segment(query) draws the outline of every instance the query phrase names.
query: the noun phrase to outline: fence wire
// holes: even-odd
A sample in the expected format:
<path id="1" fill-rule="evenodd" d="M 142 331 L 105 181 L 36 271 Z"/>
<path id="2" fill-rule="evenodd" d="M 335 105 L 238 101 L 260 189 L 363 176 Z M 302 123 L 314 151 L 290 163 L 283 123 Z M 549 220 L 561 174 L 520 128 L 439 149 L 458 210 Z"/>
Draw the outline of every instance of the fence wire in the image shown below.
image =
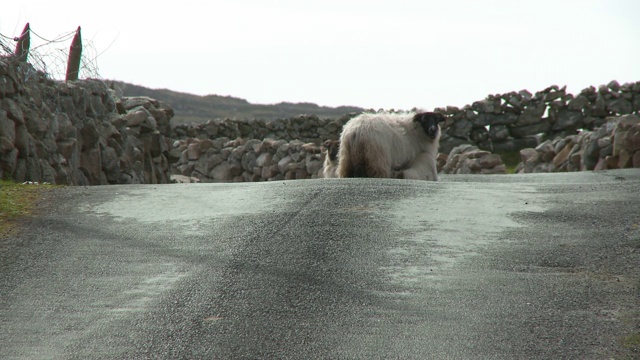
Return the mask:
<path id="1" fill-rule="evenodd" d="M 30 29 L 31 43 L 28 55 L 27 60 L 35 69 L 42 72 L 52 79 L 63 81 L 65 80 L 70 47 L 76 30 L 69 31 L 51 39 L 45 37 Z M 82 38 L 82 54 L 80 68 L 79 78 L 85 78 L 100 79 L 98 63 L 98 55 L 92 41 Z M 4 34 L 0 33 L 0 56 L 13 56 L 19 37 L 11 37 Z"/>

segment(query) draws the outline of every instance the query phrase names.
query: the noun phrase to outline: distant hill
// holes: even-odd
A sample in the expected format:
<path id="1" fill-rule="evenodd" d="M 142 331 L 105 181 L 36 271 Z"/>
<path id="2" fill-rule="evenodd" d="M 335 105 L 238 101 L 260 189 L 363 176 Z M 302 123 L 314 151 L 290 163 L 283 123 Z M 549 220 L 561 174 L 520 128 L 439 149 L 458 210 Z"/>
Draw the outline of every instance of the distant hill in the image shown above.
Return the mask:
<path id="1" fill-rule="evenodd" d="M 113 81 L 119 96 L 147 96 L 168 103 L 173 109 L 175 113 L 172 123 L 198 123 L 217 118 L 231 118 L 252 120 L 253 119 L 261 119 L 270 120 L 295 117 L 304 114 L 330 118 L 337 117 L 353 112 L 361 112 L 365 109 L 352 106 L 342 106 L 335 108 L 322 106 L 312 103 L 293 103 L 283 102 L 275 104 L 253 104 L 243 99 L 229 96 L 210 95 L 202 96 L 178 92 L 166 89 L 153 89 L 118 81 Z"/>

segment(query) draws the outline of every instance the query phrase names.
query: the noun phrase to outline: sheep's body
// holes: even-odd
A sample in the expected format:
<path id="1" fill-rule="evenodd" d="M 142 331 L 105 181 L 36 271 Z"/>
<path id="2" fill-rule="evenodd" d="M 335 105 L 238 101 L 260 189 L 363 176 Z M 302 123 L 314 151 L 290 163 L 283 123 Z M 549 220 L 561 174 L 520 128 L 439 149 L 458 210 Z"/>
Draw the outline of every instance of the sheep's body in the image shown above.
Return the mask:
<path id="1" fill-rule="evenodd" d="M 439 144 L 440 130 L 438 123 L 445 119 L 441 114 L 433 113 L 411 113 L 407 114 L 387 113 L 365 113 L 350 120 L 343 128 L 340 139 L 340 146 L 338 158 L 338 177 L 358 177 L 399 178 L 438 181 L 436 159 Z"/>
<path id="2" fill-rule="evenodd" d="M 338 178 L 337 170 L 338 172 L 338 158 L 339 140 L 328 140 L 324 142 L 325 157 L 322 172 L 324 178 Z"/>

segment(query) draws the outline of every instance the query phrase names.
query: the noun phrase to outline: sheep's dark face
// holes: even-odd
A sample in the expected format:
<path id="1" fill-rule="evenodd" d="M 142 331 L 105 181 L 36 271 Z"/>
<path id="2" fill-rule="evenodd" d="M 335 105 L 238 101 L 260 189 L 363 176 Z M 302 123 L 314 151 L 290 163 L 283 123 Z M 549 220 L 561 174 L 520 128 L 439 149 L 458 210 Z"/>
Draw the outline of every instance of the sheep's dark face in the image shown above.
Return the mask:
<path id="1" fill-rule="evenodd" d="M 337 159 L 339 147 L 339 141 L 337 140 L 326 140 L 323 145 L 324 145 L 327 150 L 327 155 L 331 161 L 335 161 Z"/>
<path id="2" fill-rule="evenodd" d="M 417 123 L 421 126 L 423 130 L 431 139 L 435 139 L 438 135 L 439 129 L 439 123 L 446 121 L 445 117 L 441 114 L 432 112 L 422 112 L 424 113 L 419 113 L 414 116 L 413 121 Z"/>

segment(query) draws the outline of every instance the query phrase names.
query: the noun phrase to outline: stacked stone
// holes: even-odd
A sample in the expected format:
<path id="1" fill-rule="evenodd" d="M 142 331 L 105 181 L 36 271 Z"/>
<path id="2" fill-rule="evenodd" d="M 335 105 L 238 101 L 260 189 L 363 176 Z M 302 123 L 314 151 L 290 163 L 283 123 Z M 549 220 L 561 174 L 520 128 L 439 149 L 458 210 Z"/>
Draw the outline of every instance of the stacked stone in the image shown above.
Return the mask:
<path id="1" fill-rule="evenodd" d="M 174 113 L 166 104 L 146 97 L 117 98 L 104 82 L 96 80 L 56 82 L 27 64 L 0 57 L 0 177 L 22 181 L 32 181 L 74 185 L 146 183 L 168 183 L 171 172 L 208 181 L 247 181 L 316 178 L 321 165 L 320 144 L 328 139 L 338 139 L 343 125 L 356 114 L 349 114 L 337 119 L 322 119 L 312 115 L 277 121 L 254 120 L 248 121 L 214 120 L 198 125 L 179 125 L 172 130 L 169 122 Z M 637 114 L 640 110 L 640 82 L 623 84 L 613 81 L 605 86 L 587 88 L 575 97 L 556 85 L 531 95 L 527 90 L 489 96 L 461 109 L 451 106 L 435 110 L 446 114 L 438 164 L 444 173 L 502 173 L 505 169 L 499 156 L 488 153 L 523 150 L 520 172 L 591 170 L 636 167 L 640 161 Z M 476 145 L 476 148 L 455 148 L 464 144 Z M 178 139 L 173 150 L 169 138 Z M 557 139 L 541 143 L 541 139 Z"/>
<path id="2" fill-rule="evenodd" d="M 203 124 L 179 124 L 174 127 L 172 135 L 173 139 L 186 139 L 190 138 L 205 139 L 229 138 L 234 139 L 240 138 L 249 139 L 265 139 L 270 138 L 288 141 L 297 140 L 319 144 L 329 139 L 334 140 L 338 139 L 343 125 L 356 114 L 348 114 L 336 119 L 320 118 L 315 115 L 302 115 L 298 117 L 273 121 L 257 119 L 248 121 L 244 120 L 220 119 L 210 120 Z"/>
<path id="3" fill-rule="evenodd" d="M 321 177 L 322 161 L 321 147 L 314 143 L 305 143 L 299 140 L 286 141 L 267 138 L 263 140 L 238 138 L 234 140 L 224 137 L 212 140 L 191 138 L 176 141 L 170 153 L 170 158 L 176 161 L 173 167 L 173 173 L 177 175 L 182 179 L 196 179 L 200 182 L 247 182 L 304 179 Z"/>
<path id="4" fill-rule="evenodd" d="M 491 153 L 489 151 L 481 150 L 477 147 L 469 144 L 465 144 L 456 147 L 447 155 L 441 153 L 438 158 L 439 166 L 439 172 L 445 174 L 506 174 L 506 166 L 504 165 L 500 155 Z"/>
<path id="5" fill-rule="evenodd" d="M 124 165 L 124 169 L 120 169 L 121 180 L 115 183 L 145 183 L 149 184 L 162 183 L 169 183 L 171 172 L 168 155 L 172 140 L 164 135 L 170 133 L 170 119 L 174 116 L 174 112 L 166 103 L 146 97 L 123 97 L 117 104 L 121 103 L 124 111 L 120 110 L 119 116 L 111 115 L 111 122 L 119 132 L 127 134 L 127 141 L 136 145 L 132 149 L 132 154 L 138 156 L 133 162 L 129 162 L 132 157 L 122 152 L 118 151 L 120 163 Z M 142 169 L 142 173 L 130 171 Z M 140 169 L 140 162 L 143 166 Z"/>
<path id="6" fill-rule="evenodd" d="M 627 168 L 629 167 L 640 168 L 640 116 L 635 115 L 622 117 L 617 123 L 614 129 L 614 134 L 611 140 L 613 143 L 613 153 L 607 156 L 602 149 L 599 153 L 601 160 L 596 165 L 594 170 L 605 169 Z M 607 145 L 605 141 L 604 145 Z"/>
<path id="7" fill-rule="evenodd" d="M 583 131 L 579 134 L 560 137 L 542 142 L 537 147 L 520 150 L 521 162 L 515 170 L 519 173 L 552 172 L 596 170 L 631 168 L 640 168 L 640 117 L 636 115 L 608 117 L 606 122 L 594 131 Z"/>
<path id="8" fill-rule="evenodd" d="M 449 119 L 444 126 L 445 134 L 441 143 L 443 153 L 462 143 L 475 144 L 483 149 L 498 152 L 507 152 L 537 146 L 539 138 L 551 138 L 574 134 L 580 129 L 590 130 L 602 126 L 607 116 L 632 114 L 640 111 L 640 82 L 621 84 L 613 80 L 609 84 L 600 86 L 597 90 L 593 87 L 586 88 L 576 97 L 566 92 L 566 87 L 551 86 L 534 94 L 525 90 L 488 96 L 485 100 L 475 102 L 460 109 L 453 107 L 435 109 L 447 115 Z"/>
<path id="9" fill-rule="evenodd" d="M 447 115 L 447 121 L 442 126 L 441 152 L 448 153 L 455 147 L 462 144 L 471 144 L 492 152 L 513 152 L 526 148 L 532 148 L 538 145 L 541 138 L 555 138 L 575 134 L 579 130 L 592 130 L 604 124 L 606 117 L 640 112 L 640 82 L 621 84 L 615 81 L 597 88 L 590 87 L 583 90 L 575 97 L 566 91 L 566 87 L 551 86 L 534 94 L 526 90 L 492 95 L 461 108 L 450 106 L 434 110 Z M 319 144 L 328 139 L 338 139 L 343 125 L 356 114 L 350 114 L 338 119 L 320 119 L 314 115 L 273 121 L 257 120 L 211 120 L 205 124 L 176 126 L 172 137 L 178 139 L 194 138 L 205 139 L 214 139 L 218 137 L 239 138 L 274 138 L 289 141 L 296 139 Z"/>
<path id="10" fill-rule="evenodd" d="M 58 82 L 50 80 L 45 74 L 35 71 L 29 64 L 17 63 L 12 58 L 0 58 L 0 177 L 20 182 L 29 181 L 73 185 L 121 184 L 136 183 L 165 183 L 169 181 L 170 171 L 167 156 L 169 147 L 163 133 L 169 132 L 169 121 L 174 112 L 164 104 L 147 98 L 118 99 L 115 94 L 104 82 L 96 80 L 83 80 L 71 82 Z"/>
<path id="11" fill-rule="evenodd" d="M 583 132 L 579 135 L 573 135 L 562 138 L 557 138 L 554 140 L 548 140 L 533 148 L 528 148 L 520 150 L 521 161 L 516 168 L 516 173 L 552 172 L 559 171 L 580 171 L 583 153 L 580 151 L 585 138 L 591 132 Z"/>

